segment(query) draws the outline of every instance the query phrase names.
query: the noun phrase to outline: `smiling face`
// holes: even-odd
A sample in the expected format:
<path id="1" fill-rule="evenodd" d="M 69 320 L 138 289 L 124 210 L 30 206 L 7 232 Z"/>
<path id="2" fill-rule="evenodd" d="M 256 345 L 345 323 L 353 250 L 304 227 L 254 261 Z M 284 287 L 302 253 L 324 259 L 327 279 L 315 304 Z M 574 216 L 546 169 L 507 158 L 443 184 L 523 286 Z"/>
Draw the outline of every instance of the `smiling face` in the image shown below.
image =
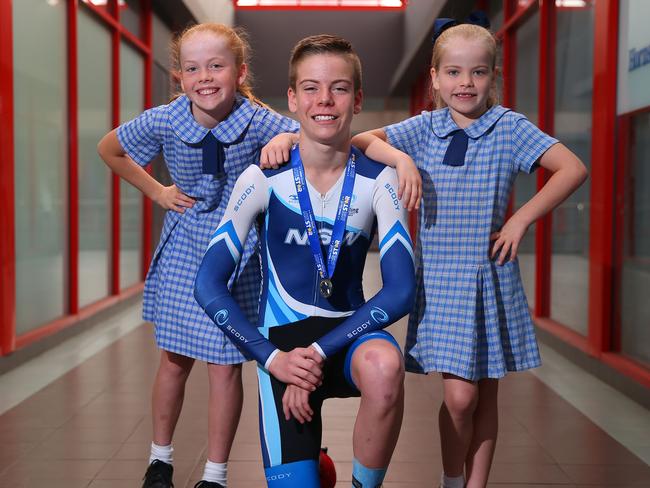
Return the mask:
<path id="1" fill-rule="evenodd" d="M 495 78 L 493 57 L 483 41 L 479 39 L 457 36 L 445 46 L 437 68 L 431 68 L 432 85 L 450 110 L 455 122 L 461 127 L 466 127 L 479 117 L 487 110 L 489 96 L 495 82 Z"/>
<path id="2" fill-rule="evenodd" d="M 322 144 L 333 146 L 345 145 L 349 142 L 352 117 L 361 111 L 362 91 L 354 89 L 354 67 L 350 59 L 344 55 L 327 53 L 309 55 L 300 60 L 296 67 L 296 77 L 295 88 L 291 87 L 288 91 L 288 103 L 290 111 L 296 115 L 301 125 L 301 136 Z"/>
<path id="3" fill-rule="evenodd" d="M 209 31 L 198 31 L 185 38 L 180 47 L 180 80 L 183 91 L 192 103 L 192 113 L 197 122 L 205 127 L 211 128 L 221 121 L 225 119 L 232 109 L 238 86 L 242 84 L 246 76 L 247 68 L 245 64 L 237 65 L 235 57 L 225 37 Z"/>

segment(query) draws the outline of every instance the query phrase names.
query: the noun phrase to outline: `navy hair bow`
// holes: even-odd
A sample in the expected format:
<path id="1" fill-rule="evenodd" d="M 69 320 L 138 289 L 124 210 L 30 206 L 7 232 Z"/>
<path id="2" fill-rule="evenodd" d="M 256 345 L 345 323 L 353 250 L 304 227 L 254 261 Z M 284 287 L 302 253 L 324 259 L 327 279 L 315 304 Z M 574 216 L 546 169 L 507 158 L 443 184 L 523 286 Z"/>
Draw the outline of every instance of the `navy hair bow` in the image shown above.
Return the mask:
<path id="1" fill-rule="evenodd" d="M 486 14 L 482 11 L 471 12 L 464 22 L 460 22 L 454 19 L 448 18 L 439 18 L 434 21 L 434 31 L 432 39 L 432 44 L 434 44 L 441 34 L 448 28 L 462 24 L 470 24 L 477 25 L 486 29 L 490 29 L 490 23 Z"/>

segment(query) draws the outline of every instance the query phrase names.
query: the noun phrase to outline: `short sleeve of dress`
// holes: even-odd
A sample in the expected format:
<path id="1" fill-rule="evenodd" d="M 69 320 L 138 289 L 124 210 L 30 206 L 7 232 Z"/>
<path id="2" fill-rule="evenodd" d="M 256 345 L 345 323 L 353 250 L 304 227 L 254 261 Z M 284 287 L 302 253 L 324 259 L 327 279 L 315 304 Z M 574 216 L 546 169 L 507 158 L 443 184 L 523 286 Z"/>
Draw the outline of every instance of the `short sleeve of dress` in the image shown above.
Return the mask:
<path id="1" fill-rule="evenodd" d="M 127 154 L 138 164 L 145 167 L 149 162 L 161 152 L 162 148 L 162 139 L 160 136 L 164 105 L 147 110 L 137 117 L 119 126 L 117 130 L 117 136 L 120 143 Z"/>
<path id="2" fill-rule="evenodd" d="M 281 133 L 288 132 L 297 132 L 299 129 L 299 123 L 290 118 L 268 109 L 259 109 L 255 117 L 254 127 L 259 143 L 259 147 L 266 145 L 272 138 Z"/>
<path id="3" fill-rule="evenodd" d="M 519 113 L 519 117 L 515 121 L 512 141 L 513 145 L 513 159 L 516 169 L 526 173 L 530 173 L 536 168 L 535 164 L 538 160 L 550 147 L 558 142 L 558 140 L 541 131 L 538 127 L 533 124 L 524 116 Z"/>
<path id="4" fill-rule="evenodd" d="M 416 154 L 422 143 L 427 125 L 425 111 L 422 114 L 412 117 L 401 122 L 384 127 L 387 138 L 387 142 L 395 148 L 408 154 L 411 158 L 416 159 Z"/>

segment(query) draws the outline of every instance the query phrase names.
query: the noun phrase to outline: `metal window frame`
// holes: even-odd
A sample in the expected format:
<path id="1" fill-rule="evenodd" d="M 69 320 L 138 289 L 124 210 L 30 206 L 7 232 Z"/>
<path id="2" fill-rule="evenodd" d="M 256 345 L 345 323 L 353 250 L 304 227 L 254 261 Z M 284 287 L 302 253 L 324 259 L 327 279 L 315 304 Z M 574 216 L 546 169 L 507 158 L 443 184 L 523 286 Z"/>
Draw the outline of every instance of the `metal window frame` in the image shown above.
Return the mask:
<path id="1" fill-rule="evenodd" d="M 2 279 L 0 279 L 0 354 L 7 354 L 13 351 L 16 345 L 15 327 L 16 323 L 15 304 L 15 204 L 14 177 L 14 126 L 13 87 L 13 42 L 12 3 L 8 1 L 0 1 L 0 122 L 2 126 L 0 133 L 0 160 L 4 162 L 0 166 L 0 228 L 4 229 L 0 236 L 0 271 Z"/>
<path id="2" fill-rule="evenodd" d="M 601 54 L 594 56 L 592 119 L 590 218 L 588 333 L 584 336 L 550 318 L 552 232 L 551 215 L 537 222 L 535 295 L 534 322 L 541 329 L 646 387 L 650 387 L 650 370 L 648 366 L 622 354 L 620 350 L 620 290 L 621 240 L 616 238 L 621 228 L 620 219 L 615 220 L 615 212 L 625 190 L 620 177 L 626 163 L 626 141 L 624 136 L 630 115 L 616 116 L 617 70 L 611 68 L 617 66 L 619 1 L 596 0 L 595 5 L 594 52 Z M 558 8 L 553 0 L 541 0 L 519 9 L 513 0 L 506 0 L 504 25 L 496 35 L 503 40 L 504 56 L 504 102 L 512 106 L 516 89 L 514 76 L 516 59 L 516 46 L 510 44 L 518 27 L 539 8 L 540 14 L 540 91 L 538 97 L 539 127 L 552 135 L 555 98 L 555 22 Z M 538 178 L 538 189 L 546 180 L 546 175 L 540 174 Z"/>
<path id="3" fill-rule="evenodd" d="M 620 346 L 620 316 L 622 245 L 622 221 L 614 216 L 620 215 L 625 189 L 622 176 L 627 164 L 627 133 L 630 117 L 636 113 L 650 111 L 650 107 L 620 116 L 616 115 L 617 71 L 611 67 L 617 65 L 619 1 L 596 0 L 595 5 L 594 52 L 606 54 L 594 57 L 591 168 L 590 220 L 588 332 L 585 337 L 550 317 L 552 236 L 552 215 L 546 217 L 537 222 L 536 245 L 535 307 L 532 311 L 536 326 L 644 386 L 650 387 L 650 366 L 622 354 Z M 516 90 L 516 30 L 539 9 L 540 17 L 538 124 L 541 129 L 550 134 L 554 133 L 556 22 L 558 8 L 553 0 L 541 0 L 521 7 L 515 0 L 504 0 L 504 24 L 495 35 L 502 44 L 503 54 L 503 98 L 505 106 L 514 106 Z M 424 109 L 423 85 L 420 79 L 414 84 L 411 96 L 411 113 Z M 538 189 L 545 183 L 547 176 L 542 171 L 538 176 Z M 476 2 L 479 9 L 483 2 Z"/>
<path id="4" fill-rule="evenodd" d="M 111 110 L 113 127 L 119 126 L 119 48 L 123 38 L 143 55 L 145 64 L 143 81 L 144 109 L 150 107 L 152 102 L 152 0 L 142 0 L 141 18 L 142 38 L 135 35 L 120 24 L 117 0 L 109 0 L 106 10 L 90 3 L 68 0 L 66 7 L 66 20 L 68 63 L 67 69 L 68 119 L 69 128 L 68 147 L 68 256 L 65 280 L 69 288 L 66 298 L 65 315 L 20 335 L 16 334 L 15 258 L 14 123 L 13 90 L 13 21 L 11 0 L 0 2 L 0 119 L 3 129 L 0 133 L 0 158 L 5 164 L 0 165 L 0 191 L 2 202 L 0 213 L 0 225 L 4 231 L 0 237 L 0 338 L 0 355 L 6 355 L 71 326 L 142 291 L 143 283 L 151 256 L 152 201 L 143 196 L 143 210 L 141 252 L 142 260 L 141 281 L 122 290 L 119 286 L 120 215 L 119 208 L 119 177 L 112 175 L 109 208 L 111 212 L 111 284 L 108 296 L 81 308 L 78 302 L 79 278 L 79 154 L 77 46 L 77 21 L 79 8 L 85 8 L 111 30 L 112 40 L 111 66 L 112 92 Z"/>

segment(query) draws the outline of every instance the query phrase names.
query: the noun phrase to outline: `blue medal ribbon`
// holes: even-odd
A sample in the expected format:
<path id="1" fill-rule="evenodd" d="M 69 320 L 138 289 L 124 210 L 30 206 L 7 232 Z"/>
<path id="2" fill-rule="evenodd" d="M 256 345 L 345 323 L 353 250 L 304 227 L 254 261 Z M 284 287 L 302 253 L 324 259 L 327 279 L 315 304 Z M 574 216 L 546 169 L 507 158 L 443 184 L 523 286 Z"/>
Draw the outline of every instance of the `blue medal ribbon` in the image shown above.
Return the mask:
<path id="1" fill-rule="evenodd" d="M 320 239 L 308 191 L 304 168 L 300 155 L 298 145 L 292 150 L 291 159 L 294 181 L 303 218 L 307 232 L 309 242 L 317 269 L 321 280 L 320 289 L 322 295 L 326 298 L 330 296 L 332 291 L 331 279 L 334 273 L 345 231 L 356 175 L 354 154 L 351 152 L 346 166 L 344 179 L 328 252 L 327 264 L 323 256 Z"/>

